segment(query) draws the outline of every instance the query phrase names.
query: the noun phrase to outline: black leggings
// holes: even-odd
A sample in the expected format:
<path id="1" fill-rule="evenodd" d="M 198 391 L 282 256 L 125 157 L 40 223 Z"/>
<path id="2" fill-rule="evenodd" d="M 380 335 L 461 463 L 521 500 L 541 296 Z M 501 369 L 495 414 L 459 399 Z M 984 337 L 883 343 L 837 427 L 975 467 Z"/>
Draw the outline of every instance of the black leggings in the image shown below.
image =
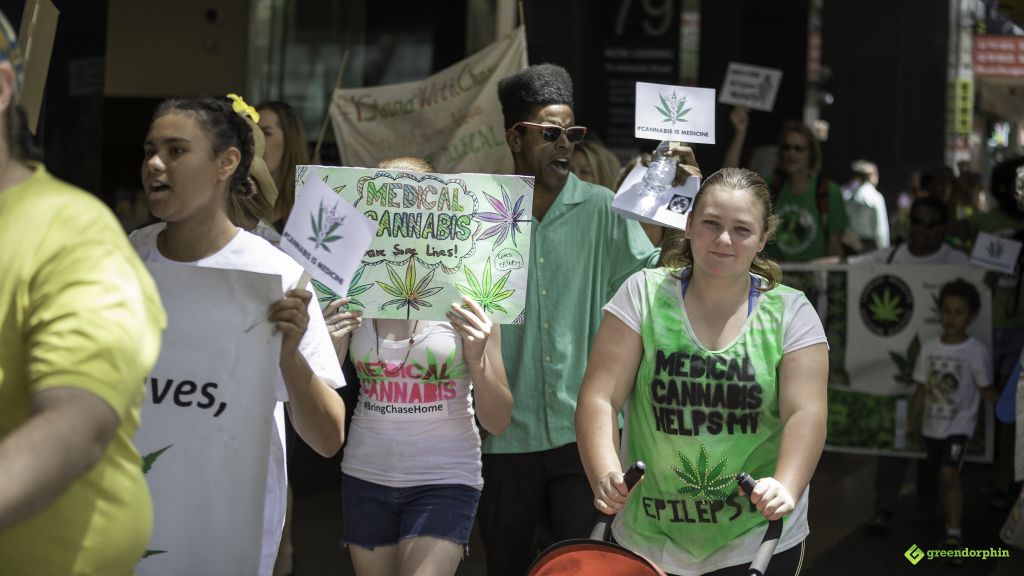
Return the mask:
<path id="1" fill-rule="evenodd" d="M 801 543 L 773 556 L 764 576 L 794 576 L 799 574 L 802 565 L 805 542 Z M 744 563 L 706 573 L 702 576 L 747 576 L 750 563 Z"/>

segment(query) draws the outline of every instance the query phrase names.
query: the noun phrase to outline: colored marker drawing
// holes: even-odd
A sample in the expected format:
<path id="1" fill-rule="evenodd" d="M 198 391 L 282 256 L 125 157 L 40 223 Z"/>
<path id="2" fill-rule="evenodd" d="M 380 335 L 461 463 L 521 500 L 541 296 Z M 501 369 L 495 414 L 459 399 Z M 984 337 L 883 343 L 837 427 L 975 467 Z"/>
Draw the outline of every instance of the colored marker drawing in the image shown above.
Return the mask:
<path id="1" fill-rule="evenodd" d="M 516 246 L 516 233 L 523 233 L 518 223 L 530 223 L 530 218 L 522 218 L 525 211 L 522 205 L 525 195 L 518 196 L 513 206 L 510 197 L 504 186 L 501 186 L 502 200 L 498 200 L 485 192 L 483 194 L 496 212 L 490 213 L 480 213 L 476 215 L 480 220 L 494 224 L 486 229 L 477 239 L 478 241 L 494 237 L 493 247 L 496 248 L 502 244 L 507 237 L 511 236 L 513 245 Z"/>

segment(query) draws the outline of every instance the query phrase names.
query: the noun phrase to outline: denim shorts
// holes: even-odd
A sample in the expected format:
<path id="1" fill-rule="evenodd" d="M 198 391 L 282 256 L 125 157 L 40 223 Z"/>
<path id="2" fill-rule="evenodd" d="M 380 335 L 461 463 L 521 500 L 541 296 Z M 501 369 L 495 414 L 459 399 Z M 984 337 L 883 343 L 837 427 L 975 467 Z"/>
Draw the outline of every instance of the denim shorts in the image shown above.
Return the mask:
<path id="1" fill-rule="evenodd" d="M 371 550 L 378 546 L 396 545 L 401 539 L 424 536 L 457 542 L 465 548 L 468 544 L 481 491 L 469 486 L 456 484 L 430 485 L 396 488 L 369 482 L 344 474 L 342 474 L 343 528 L 342 545 L 354 545 Z"/>

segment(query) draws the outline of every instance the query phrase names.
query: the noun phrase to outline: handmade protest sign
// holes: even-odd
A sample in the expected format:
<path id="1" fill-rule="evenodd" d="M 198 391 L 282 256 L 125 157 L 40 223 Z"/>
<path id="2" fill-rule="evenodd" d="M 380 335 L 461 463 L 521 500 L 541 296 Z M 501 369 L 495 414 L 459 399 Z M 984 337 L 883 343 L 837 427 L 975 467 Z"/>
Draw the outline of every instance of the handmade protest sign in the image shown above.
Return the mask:
<path id="1" fill-rule="evenodd" d="M 1023 243 L 1019 241 L 983 232 L 978 233 L 970 258 L 972 264 L 1006 274 L 1013 274 L 1016 270 Z"/>
<path id="2" fill-rule="evenodd" d="M 360 257 L 367 249 L 377 227 L 375 223 L 337 194 L 325 184 L 326 178 L 313 174 L 303 183 L 282 235 L 280 249 L 293 258 L 311 275 L 315 282 L 333 294 L 346 295 L 351 286 L 353 275 L 360 262 Z"/>
<path id="3" fill-rule="evenodd" d="M 719 95 L 719 103 L 739 105 L 758 110 L 769 111 L 773 110 L 775 99 L 781 82 L 782 70 L 732 62 L 728 66 L 725 79 Z"/>
<path id="4" fill-rule="evenodd" d="M 711 89 L 666 85 L 636 82 L 635 138 L 678 141 L 679 142 L 715 144 L 715 90 Z"/>
<path id="5" fill-rule="evenodd" d="M 274 334 L 271 322 L 253 322 L 266 317 L 269 304 L 283 297 L 280 276 L 240 271 L 151 263 L 146 264 L 155 281 L 169 319 L 158 361 L 146 382 L 140 427 L 133 443 L 143 458 L 143 468 L 153 500 L 154 526 L 149 555 L 137 565 L 139 575 L 213 574 L 247 576 L 258 572 L 274 403 L 275 375 L 279 373 L 280 334 Z"/>
<path id="6" fill-rule="evenodd" d="M 644 191 L 642 180 L 647 168 L 637 163 L 626 177 L 613 199 L 612 209 L 626 217 L 649 223 L 685 230 L 687 220 L 686 215 L 692 207 L 693 201 L 699 189 L 700 179 L 694 176 L 688 177 L 682 185 L 667 188 L 659 194 L 651 194 Z"/>
<path id="7" fill-rule="evenodd" d="M 375 223 L 373 238 L 354 275 L 347 293 L 352 299 L 349 308 L 362 310 L 367 318 L 445 320 L 448 304 L 469 296 L 477 301 L 496 323 L 522 323 L 525 304 L 534 178 L 530 177 L 471 174 L 447 175 L 346 167 L 299 166 L 296 175 L 298 184 L 309 178 L 326 178 L 325 184 Z M 329 299 L 336 297 L 317 286 L 318 298 Z"/>
<path id="8" fill-rule="evenodd" d="M 384 159 L 403 156 L 425 158 L 441 172 L 512 173 L 512 159 L 505 142 L 503 114 L 497 96 L 497 81 L 527 66 L 525 29 L 521 27 L 473 55 L 421 81 L 367 88 L 335 90 L 330 106 L 330 113 L 340 153 L 346 164 L 352 166 L 375 166 Z"/>

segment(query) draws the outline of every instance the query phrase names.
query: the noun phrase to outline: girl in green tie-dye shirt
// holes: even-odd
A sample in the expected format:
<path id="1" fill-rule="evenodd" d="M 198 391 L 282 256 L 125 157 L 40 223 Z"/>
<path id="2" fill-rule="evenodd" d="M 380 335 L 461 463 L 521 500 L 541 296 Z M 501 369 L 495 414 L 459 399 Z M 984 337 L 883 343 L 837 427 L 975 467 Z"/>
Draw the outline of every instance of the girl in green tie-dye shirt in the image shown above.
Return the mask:
<path id="1" fill-rule="evenodd" d="M 687 575 L 743 573 L 755 555 L 767 521 L 785 517 L 782 537 L 771 565 L 789 574 L 798 572 L 807 533 L 807 486 L 825 442 L 827 364 L 827 342 L 818 316 L 801 292 L 778 284 L 781 272 L 776 264 L 759 256 L 775 227 L 768 188 L 758 174 L 729 167 L 707 178 L 695 200 L 685 236 L 665 256 L 666 268 L 638 272 L 625 283 L 606 308 L 578 401 L 576 423 L 582 458 L 595 493 L 595 505 L 602 513 L 620 513 L 612 528 L 615 539 L 674 573 Z M 622 461 L 645 460 L 646 478 L 629 495 L 622 481 Z M 734 476 L 743 470 L 759 480 L 750 500 L 738 493 Z M 628 401 L 624 451 L 620 458 L 614 417 Z"/>

